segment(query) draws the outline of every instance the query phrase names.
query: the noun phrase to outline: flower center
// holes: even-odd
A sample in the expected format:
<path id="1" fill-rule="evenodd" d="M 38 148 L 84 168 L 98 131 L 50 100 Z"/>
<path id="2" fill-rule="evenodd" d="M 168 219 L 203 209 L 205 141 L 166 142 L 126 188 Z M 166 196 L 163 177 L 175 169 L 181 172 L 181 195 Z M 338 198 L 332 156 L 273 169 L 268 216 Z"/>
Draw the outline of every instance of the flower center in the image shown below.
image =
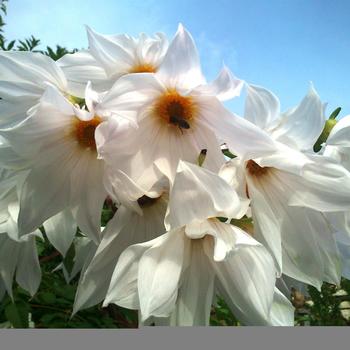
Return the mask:
<path id="1" fill-rule="evenodd" d="M 248 160 L 246 164 L 246 168 L 251 176 L 257 176 L 259 177 L 264 175 L 268 172 L 269 168 L 270 167 L 263 167 L 259 166 L 256 162 L 252 160 Z"/>
<path id="2" fill-rule="evenodd" d="M 145 63 L 143 64 L 139 64 L 132 67 L 129 71 L 129 73 L 152 73 L 156 72 L 156 67 L 151 64 Z"/>
<path id="3" fill-rule="evenodd" d="M 96 151 L 95 132 L 96 127 L 102 122 L 101 118 L 97 116 L 96 116 L 92 119 L 87 121 L 83 121 L 77 118 L 75 118 L 74 125 L 74 135 L 80 146 L 84 148 L 89 148 Z"/>
<path id="4" fill-rule="evenodd" d="M 143 208 L 152 206 L 160 197 L 154 198 L 149 197 L 145 195 L 144 195 L 137 200 L 137 201 L 140 207 Z"/>
<path id="5" fill-rule="evenodd" d="M 192 97 L 180 95 L 177 91 L 173 90 L 166 91 L 166 93 L 159 97 L 155 104 L 154 108 L 154 112 L 157 117 L 171 125 L 178 127 L 181 131 L 181 133 L 183 129 L 190 129 L 191 123 L 196 115 L 197 107 Z"/>

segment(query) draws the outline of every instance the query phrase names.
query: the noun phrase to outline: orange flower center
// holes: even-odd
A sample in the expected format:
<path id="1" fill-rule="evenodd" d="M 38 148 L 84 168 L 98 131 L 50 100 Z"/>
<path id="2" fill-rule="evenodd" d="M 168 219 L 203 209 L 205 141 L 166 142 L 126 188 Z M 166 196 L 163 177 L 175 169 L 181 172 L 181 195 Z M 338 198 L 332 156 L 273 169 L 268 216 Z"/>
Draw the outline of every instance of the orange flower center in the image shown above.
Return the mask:
<path id="1" fill-rule="evenodd" d="M 73 133 L 80 146 L 84 148 L 89 148 L 95 151 L 96 151 L 95 132 L 96 127 L 102 122 L 102 119 L 98 116 L 96 116 L 92 119 L 87 121 L 83 121 L 77 118 L 75 118 L 74 123 Z"/>
<path id="2" fill-rule="evenodd" d="M 157 117 L 171 125 L 178 127 L 181 131 L 181 133 L 183 129 L 190 129 L 191 123 L 195 117 L 197 110 L 197 106 L 192 97 L 188 96 L 184 96 L 180 95 L 177 91 L 173 90 L 168 90 L 165 94 L 161 95 L 155 103 L 154 108 L 154 113 Z"/>
<path id="3" fill-rule="evenodd" d="M 251 176 L 262 176 L 266 174 L 268 172 L 269 168 L 270 167 L 263 167 L 259 166 L 256 162 L 252 160 L 248 160 L 246 164 L 246 168 Z"/>
<path id="4" fill-rule="evenodd" d="M 129 73 L 152 73 L 156 72 L 156 67 L 151 64 L 145 63 L 143 64 L 139 64 L 132 67 L 129 71 Z"/>

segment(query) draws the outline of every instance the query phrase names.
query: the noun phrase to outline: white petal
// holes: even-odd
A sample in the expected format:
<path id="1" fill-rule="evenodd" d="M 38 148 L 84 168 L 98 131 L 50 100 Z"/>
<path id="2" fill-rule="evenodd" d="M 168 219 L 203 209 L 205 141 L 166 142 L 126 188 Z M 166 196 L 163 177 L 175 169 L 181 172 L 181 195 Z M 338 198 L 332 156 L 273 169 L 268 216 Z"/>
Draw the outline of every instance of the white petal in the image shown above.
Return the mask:
<path id="1" fill-rule="evenodd" d="M 81 270 L 81 278 L 95 253 L 97 248 L 96 244 L 91 240 L 84 236 L 74 238 L 74 244 L 75 252 L 74 263 L 71 272 L 69 276 L 69 281 L 72 280 Z"/>
<path id="2" fill-rule="evenodd" d="M 109 80 L 105 71 L 88 51 L 79 51 L 72 54 L 67 54 L 57 61 L 57 63 L 65 74 L 68 81 L 68 85 L 67 89 L 69 93 L 81 98 L 84 98 L 85 94 L 85 88 L 88 81 L 90 81 L 95 89 L 100 92 L 108 90 L 113 84 L 115 80 Z"/>
<path id="3" fill-rule="evenodd" d="M 290 177 L 289 181 L 290 183 L 294 182 L 294 194 L 290 199 L 289 204 L 295 206 L 304 206 L 324 212 L 342 211 L 350 208 L 350 172 L 338 164 L 329 160 L 324 157 L 313 157 L 314 162 L 305 165 L 301 174 L 302 178 L 299 179 Z"/>
<path id="4" fill-rule="evenodd" d="M 302 171 L 304 165 L 311 162 L 307 155 L 299 151 L 278 142 L 275 143 L 277 150 L 273 153 L 260 158 L 254 160 L 262 167 L 270 167 L 283 170 L 295 174 L 300 175 Z"/>
<path id="5" fill-rule="evenodd" d="M 212 262 L 212 266 L 216 273 L 218 279 L 220 292 L 234 313 L 244 325 L 265 325 L 268 320 L 273 300 L 275 281 L 275 270 L 272 258 L 266 250 L 256 242 L 256 246 L 250 245 L 242 245 L 227 259 L 221 262 Z M 242 235 L 237 231 L 237 236 Z"/>
<path id="6" fill-rule="evenodd" d="M 275 289 L 274 298 L 270 314 L 270 325 L 275 326 L 294 326 L 294 314 L 295 310 L 291 302 L 276 288 Z"/>
<path id="7" fill-rule="evenodd" d="M 33 296 L 38 289 L 41 281 L 41 271 L 36 247 L 36 243 L 35 236 L 31 236 L 26 242 L 21 243 L 20 251 L 20 255 L 16 272 L 16 280 L 21 287 L 29 292 Z"/>
<path id="8" fill-rule="evenodd" d="M 257 186 L 251 179 L 248 179 L 248 189 L 251 200 L 252 212 L 254 224 L 254 236 L 259 242 L 263 243 L 270 252 L 275 260 L 275 263 L 279 276 L 282 272 L 282 257 L 281 234 L 280 220 L 277 214 L 274 210 L 274 204 L 268 194 Z"/>
<path id="9" fill-rule="evenodd" d="M 209 263 L 208 259 L 203 250 L 202 243 L 200 240 L 191 240 L 191 256 L 179 290 L 178 296 L 176 304 L 176 308 L 172 316 L 172 325 L 181 326 L 208 326 L 209 323 L 211 307 L 213 299 L 214 281 L 214 272 Z"/>
<path id="10" fill-rule="evenodd" d="M 342 118 L 338 121 L 331 131 L 327 140 L 327 145 L 334 145 L 341 146 L 350 147 L 350 115 Z"/>
<path id="11" fill-rule="evenodd" d="M 75 303 L 75 312 L 79 309 L 88 307 L 94 305 L 103 300 L 107 293 L 114 269 L 121 253 L 130 245 L 150 240 L 165 232 L 165 228 L 163 223 L 166 206 L 166 202 L 159 199 L 155 205 L 144 209 L 144 215 L 141 216 L 134 212 L 129 210 L 122 206 L 118 208 L 117 212 L 114 216 L 108 223 L 103 233 L 103 238 L 91 262 L 79 282 Z"/>
<path id="12" fill-rule="evenodd" d="M 142 315 L 142 319 L 146 319 L 152 315 L 158 317 L 167 317 L 174 309 L 178 291 L 178 284 L 180 279 L 186 247 L 187 240 L 181 230 L 173 230 L 162 236 L 162 240 L 156 243 L 144 253 L 140 259 L 138 275 L 138 284 L 140 303 L 140 307 Z"/>
<path id="13" fill-rule="evenodd" d="M 107 193 L 104 188 L 102 179 L 103 177 L 103 165 L 100 161 L 99 164 L 89 164 L 85 173 L 85 182 L 83 187 L 82 185 L 82 190 L 76 194 L 78 202 L 77 205 L 76 220 L 79 227 L 88 237 L 97 243 L 100 241 L 101 215 L 103 204 L 107 196 Z M 77 171 L 75 175 L 82 176 L 78 172 Z M 74 187 L 74 183 L 72 180 L 73 185 Z"/>
<path id="14" fill-rule="evenodd" d="M 90 262 L 85 271 L 81 276 L 76 295 L 74 305 L 74 313 L 81 309 L 89 307 L 101 302 L 106 295 L 112 275 L 121 252 L 128 246 L 128 241 L 129 237 L 125 234 L 119 237 L 119 234 L 128 223 L 128 221 L 133 219 L 132 212 L 120 207 L 112 219 L 108 223 L 103 238 Z"/>
<path id="15" fill-rule="evenodd" d="M 67 208 L 61 212 L 47 220 L 44 224 L 45 232 L 48 238 L 51 243 L 61 254 L 64 257 L 72 243 L 77 230 L 77 225 L 75 221 L 71 212 Z"/>
<path id="16" fill-rule="evenodd" d="M 204 220 L 211 217 L 221 216 L 226 217 L 238 217 L 243 216 L 239 199 L 235 191 L 219 176 L 207 170 L 186 162 L 180 161 L 172 190 L 170 194 L 168 213 L 166 214 L 165 224 L 167 228 L 174 228 L 183 226 L 190 223 L 195 220 Z"/>
<path id="17" fill-rule="evenodd" d="M 66 80 L 63 73 L 55 62 L 47 56 L 39 53 L 14 51 L 0 51 L 0 81 L 25 82 L 29 82 L 34 83 L 44 89 L 44 82 L 49 82 L 64 91 L 66 86 Z"/>
<path id="18" fill-rule="evenodd" d="M 325 121 L 323 104 L 313 87 L 311 86 L 308 93 L 297 107 L 283 114 L 279 125 L 273 132 L 273 137 L 279 141 L 301 150 L 310 150 L 313 146 L 320 135 L 323 129 Z"/>
<path id="19" fill-rule="evenodd" d="M 106 306 L 111 303 L 113 303 L 126 308 L 135 309 L 139 309 L 140 305 L 138 291 L 138 282 L 139 262 L 145 252 L 156 242 L 160 242 L 165 238 L 162 236 L 151 241 L 130 246 L 122 253 L 118 261 L 118 263 L 113 273 L 108 291 L 103 305 Z"/>
<path id="20" fill-rule="evenodd" d="M 156 75 L 163 81 L 172 87 L 178 86 L 184 89 L 192 89 L 197 86 L 202 84 L 205 82 L 201 70 L 199 56 L 193 39 L 189 32 L 180 24 L 177 32 L 170 45 L 162 63 Z"/>
<path id="21" fill-rule="evenodd" d="M 7 235 L 1 232 L 0 237 L 0 276 L 5 286 L 7 292 L 12 298 L 12 287 L 13 279 L 18 259 L 20 250 L 20 243 L 9 239 Z"/>
<path id="22" fill-rule="evenodd" d="M 47 219 L 63 210 L 69 201 L 69 178 L 68 180 L 65 165 L 61 163 L 60 168 L 55 164 L 50 167 L 43 169 L 32 170 L 27 178 L 22 190 L 20 202 L 20 211 L 18 219 L 19 233 L 21 235 L 32 232 L 46 221 Z M 62 190 L 64 188 L 67 190 Z"/>
<path id="23" fill-rule="evenodd" d="M 247 96 L 245 104 L 245 112 L 244 114 L 245 118 L 260 128 L 264 130 L 268 130 L 272 123 L 279 117 L 280 109 L 280 103 L 277 97 L 273 93 L 266 89 L 262 87 L 254 85 L 247 85 Z"/>
<path id="24" fill-rule="evenodd" d="M 129 71 L 134 61 L 134 45 L 132 38 L 125 35 L 106 36 L 97 33 L 90 28 L 86 26 L 89 43 L 90 52 L 104 69 L 108 75 L 117 78 Z"/>
<path id="25" fill-rule="evenodd" d="M 124 76 L 117 80 L 108 93 L 104 97 L 101 103 L 97 106 L 96 111 L 97 116 L 101 114 L 106 116 L 111 115 L 122 117 L 133 121 L 137 121 L 138 112 L 141 107 L 149 103 L 160 94 L 165 91 L 165 88 L 155 76 L 154 74 L 146 73 L 140 73 L 138 74 L 129 74 Z"/>
<path id="26" fill-rule="evenodd" d="M 275 151 L 276 147 L 271 137 L 258 127 L 246 120 L 233 114 L 226 109 L 224 107 L 218 99 L 206 96 L 197 96 L 198 104 L 200 107 L 200 118 L 198 118 L 198 123 L 203 123 L 216 134 L 218 138 L 227 144 L 231 152 L 243 159 L 250 159 L 269 154 Z"/>
<path id="27" fill-rule="evenodd" d="M 228 100 L 240 95 L 241 90 L 243 86 L 243 81 L 235 77 L 229 69 L 225 65 L 222 70 L 218 76 L 213 82 L 199 86 L 193 90 L 192 89 L 191 95 L 204 95 L 215 96 L 221 101 Z"/>

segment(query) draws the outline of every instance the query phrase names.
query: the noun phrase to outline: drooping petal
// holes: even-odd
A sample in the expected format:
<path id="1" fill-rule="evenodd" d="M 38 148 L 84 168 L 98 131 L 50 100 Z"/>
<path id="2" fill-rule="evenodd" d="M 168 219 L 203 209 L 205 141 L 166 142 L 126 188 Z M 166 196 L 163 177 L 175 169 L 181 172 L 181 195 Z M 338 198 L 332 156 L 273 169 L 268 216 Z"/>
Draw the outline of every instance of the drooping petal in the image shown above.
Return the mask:
<path id="1" fill-rule="evenodd" d="M 248 178 L 248 189 L 251 200 L 252 214 L 254 223 L 254 237 L 262 243 L 271 253 L 275 261 L 276 268 L 279 276 L 282 272 L 282 256 L 281 233 L 281 229 L 279 217 L 277 215 L 274 210 L 273 203 L 271 203 L 271 199 L 268 193 L 261 191 L 257 185 L 252 180 Z"/>
<path id="2" fill-rule="evenodd" d="M 103 165 L 102 162 L 90 164 L 85 172 L 85 181 L 80 191 L 76 194 L 77 202 L 76 220 L 79 227 L 87 236 L 98 244 L 100 240 L 101 215 L 103 204 L 107 196 L 107 193 L 103 185 L 102 179 L 103 177 Z M 82 174 L 76 171 L 77 177 Z M 72 180 L 73 185 L 74 187 L 74 182 Z"/>
<path id="3" fill-rule="evenodd" d="M 166 202 L 161 197 L 154 205 L 143 209 L 143 216 L 122 206 L 118 208 L 117 212 L 114 216 L 108 223 L 103 233 L 103 237 L 93 258 L 85 272 L 80 279 L 75 301 L 75 312 L 79 309 L 88 307 L 94 305 L 103 300 L 107 293 L 112 276 L 114 270 L 120 255 L 128 246 L 153 239 L 163 233 L 165 229 L 163 222 L 166 208 Z"/>
<path id="4" fill-rule="evenodd" d="M 291 302 L 276 288 L 275 288 L 273 304 L 270 313 L 270 325 L 275 326 L 294 326 L 294 314 L 295 310 Z"/>
<path id="5" fill-rule="evenodd" d="M 246 234 L 242 239 L 244 243 L 226 260 L 219 262 L 212 261 L 212 266 L 218 279 L 218 287 L 223 297 L 235 314 L 244 325 L 264 325 L 268 322 L 273 300 L 276 276 L 273 261 L 270 255 L 265 248 L 252 238 L 248 241 Z M 236 231 L 236 238 L 238 242 L 241 238 L 242 232 Z M 213 253 L 208 245 L 205 253 L 210 256 Z"/>
<path id="6" fill-rule="evenodd" d="M 118 237 L 121 231 L 132 217 L 132 212 L 120 207 L 114 217 L 109 221 L 102 240 L 98 247 L 96 252 L 93 257 L 86 270 L 81 276 L 79 282 L 74 304 L 74 312 L 77 312 L 78 310 L 92 306 L 102 301 L 106 295 L 113 272 L 120 254 L 128 245 L 128 241 L 129 237 L 126 235 L 121 236 L 119 240 Z"/>
<path id="7" fill-rule="evenodd" d="M 148 249 L 142 256 L 139 263 L 138 278 L 138 285 L 141 313 L 144 320 L 152 315 L 158 317 L 168 317 L 174 309 L 178 292 L 178 287 L 183 265 L 183 261 L 187 250 L 185 246 L 187 242 L 185 237 L 181 230 L 173 230 L 160 237 L 158 242 Z"/>
<path id="8" fill-rule="evenodd" d="M 16 280 L 21 287 L 29 292 L 33 296 L 37 291 L 39 287 L 41 280 L 41 272 L 36 245 L 35 235 L 31 235 L 24 240 L 25 241 L 20 243 L 20 250 L 17 268 L 16 271 Z"/>
<path id="9" fill-rule="evenodd" d="M 318 241 L 321 257 L 323 264 L 323 281 L 336 285 L 340 285 L 341 273 L 342 267 L 340 255 L 337 245 L 336 241 L 335 232 L 330 225 L 324 214 L 319 212 L 308 209 L 306 209 L 308 217 L 312 223 L 314 231 Z"/>
<path id="10" fill-rule="evenodd" d="M 66 209 L 65 210 L 48 219 L 44 224 L 45 232 L 48 238 L 51 243 L 61 254 L 64 257 L 72 243 L 77 230 L 77 225 L 70 210 Z"/>
<path id="11" fill-rule="evenodd" d="M 238 217 L 243 216 L 240 202 L 237 194 L 221 177 L 207 170 L 186 162 L 180 161 L 172 190 L 170 195 L 169 206 L 165 221 L 166 227 L 170 229 L 181 227 L 195 220 L 204 220 L 211 217 L 221 216 L 226 217 Z"/>
<path id="12" fill-rule="evenodd" d="M 19 233 L 21 235 L 32 232 L 41 225 L 49 218 L 60 212 L 65 208 L 66 204 L 70 202 L 69 191 L 62 191 L 62 188 L 70 189 L 69 178 L 67 178 L 66 165 L 62 162 L 59 167 L 53 165 L 44 169 L 39 168 L 31 171 L 31 172 L 27 178 L 21 193 L 20 206 L 20 211 L 18 219 Z"/>
<path id="13" fill-rule="evenodd" d="M 291 178 L 298 180 L 298 176 L 275 170 L 269 172 L 265 177 L 260 180 L 256 179 L 250 179 L 248 183 L 253 209 L 253 215 L 257 229 L 257 239 L 263 237 L 262 242 L 267 243 L 270 250 L 275 257 L 277 263 L 280 256 L 280 250 L 282 247 L 282 265 L 279 261 L 283 273 L 293 278 L 313 285 L 318 288 L 329 273 L 326 273 L 325 263 L 329 259 L 333 260 L 326 263 L 330 265 L 328 271 L 333 270 L 333 266 L 337 266 L 336 254 L 330 254 L 330 252 L 334 252 L 335 244 L 331 242 L 331 238 L 332 234 L 329 230 L 329 226 L 324 220 L 321 213 L 314 213 L 305 208 L 288 205 L 289 199 L 292 198 L 297 189 Z M 264 220 L 263 212 L 272 218 L 270 225 L 268 217 Z M 271 239 L 271 232 L 275 232 L 276 239 Z M 256 195 L 256 202 L 252 197 Z"/>
<path id="14" fill-rule="evenodd" d="M 68 280 L 72 280 L 81 270 L 81 276 L 83 275 L 94 255 L 96 251 L 97 247 L 93 241 L 84 236 L 81 237 L 76 237 L 73 242 L 75 251 L 74 263 Z"/>
<path id="15" fill-rule="evenodd" d="M 178 294 L 175 310 L 172 315 L 170 324 L 173 326 L 208 326 L 209 323 L 211 307 L 213 299 L 214 283 L 214 272 L 203 249 L 201 240 L 191 240 L 191 254 L 187 269 L 185 270 L 181 285 Z"/>
<path id="16" fill-rule="evenodd" d="M 138 292 L 138 280 L 139 262 L 144 253 L 156 242 L 162 241 L 165 238 L 162 236 L 151 241 L 134 245 L 131 246 L 124 250 L 120 257 L 112 276 L 110 285 L 103 305 L 106 306 L 111 303 L 114 303 L 123 307 L 134 309 L 140 309 L 140 304 Z"/>
<path id="17" fill-rule="evenodd" d="M 13 279 L 15 272 L 20 251 L 20 243 L 17 242 L 9 238 L 5 233 L 1 233 L 0 236 L 0 276 L 5 286 L 7 292 L 12 298 L 12 289 Z"/>

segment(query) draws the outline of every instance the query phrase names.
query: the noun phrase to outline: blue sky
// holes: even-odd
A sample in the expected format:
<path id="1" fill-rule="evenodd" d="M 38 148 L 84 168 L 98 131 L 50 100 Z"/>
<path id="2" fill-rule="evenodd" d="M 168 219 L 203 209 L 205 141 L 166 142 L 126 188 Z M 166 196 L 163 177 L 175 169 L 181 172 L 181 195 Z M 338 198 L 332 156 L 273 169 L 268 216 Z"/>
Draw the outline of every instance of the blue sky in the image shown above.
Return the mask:
<path id="1" fill-rule="evenodd" d="M 141 32 L 152 33 L 161 31 L 172 37 L 176 31 L 178 23 L 182 22 L 192 34 L 195 39 L 201 56 L 203 69 L 209 79 L 213 79 L 224 61 L 237 76 L 249 82 L 267 87 L 279 96 L 283 110 L 296 105 L 307 91 L 311 80 L 323 101 L 328 102 L 327 113 L 339 106 L 343 107 L 342 115 L 350 114 L 350 1 L 344 0 L 218 0 L 214 1 L 198 0 L 100 0 L 61 0 L 57 1 L 31 0 L 9 0 L 7 23 L 5 34 L 10 39 L 17 38 L 21 39 L 32 34 L 41 39 L 43 44 L 52 46 L 57 43 L 72 48 L 82 48 L 87 46 L 84 23 L 104 34 L 125 33 L 136 35 Z M 243 114 L 244 95 L 228 105 L 236 113 Z"/>

